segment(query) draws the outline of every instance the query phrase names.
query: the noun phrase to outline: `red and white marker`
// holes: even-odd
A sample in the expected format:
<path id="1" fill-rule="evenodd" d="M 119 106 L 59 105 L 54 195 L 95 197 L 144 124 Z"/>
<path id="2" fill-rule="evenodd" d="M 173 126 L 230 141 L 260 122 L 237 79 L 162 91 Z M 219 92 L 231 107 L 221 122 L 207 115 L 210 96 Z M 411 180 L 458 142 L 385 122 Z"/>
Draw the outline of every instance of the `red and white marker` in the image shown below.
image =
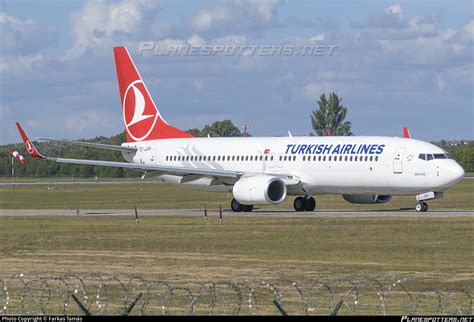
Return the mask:
<path id="1" fill-rule="evenodd" d="M 22 165 L 25 164 L 25 160 L 23 156 L 20 152 L 16 151 L 17 150 L 10 149 L 10 156 L 13 158 L 17 159 Z"/>

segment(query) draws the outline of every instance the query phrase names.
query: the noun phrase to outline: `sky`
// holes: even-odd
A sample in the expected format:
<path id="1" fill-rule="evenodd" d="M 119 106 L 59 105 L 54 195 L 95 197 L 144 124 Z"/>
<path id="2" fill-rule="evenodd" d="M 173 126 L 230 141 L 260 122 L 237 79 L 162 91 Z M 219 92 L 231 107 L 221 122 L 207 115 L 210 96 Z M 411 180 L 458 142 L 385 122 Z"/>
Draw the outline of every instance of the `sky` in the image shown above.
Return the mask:
<path id="1" fill-rule="evenodd" d="M 474 79 L 474 5 L 472 1 L 377 1 L 373 0 L 339 1 L 228 0 L 176 1 L 128 0 L 54 1 L 0 0 L 0 144 L 21 142 L 13 122 L 20 121 L 31 136 L 64 139 L 77 139 L 116 135 L 124 130 L 112 48 L 122 44 L 127 47 L 150 92 L 167 122 L 181 129 L 200 128 L 215 121 L 229 118 L 239 127 L 249 125 L 252 136 L 260 136 L 307 135 L 312 131 L 310 117 L 321 94 L 335 92 L 348 109 L 347 119 L 352 122 L 352 132 L 356 135 L 402 136 L 402 126 L 408 126 L 413 137 L 426 141 L 474 138 Z M 173 48 L 199 48 L 235 48 L 245 46 L 257 48 L 256 53 L 212 54 L 173 54 Z M 301 54 L 301 48 L 316 50 L 311 54 Z M 272 48 L 274 55 L 265 54 L 262 48 Z M 277 53 L 284 45 L 288 50 L 285 55 Z M 158 54 L 142 48 L 159 48 Z"/>

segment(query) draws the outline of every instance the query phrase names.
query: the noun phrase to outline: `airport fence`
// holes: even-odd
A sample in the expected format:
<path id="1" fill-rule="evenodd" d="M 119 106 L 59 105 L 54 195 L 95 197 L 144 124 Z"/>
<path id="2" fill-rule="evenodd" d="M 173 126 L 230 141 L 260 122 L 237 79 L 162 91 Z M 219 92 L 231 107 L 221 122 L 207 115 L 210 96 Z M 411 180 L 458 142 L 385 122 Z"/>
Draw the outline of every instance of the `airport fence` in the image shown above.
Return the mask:
<path id="1" fill-rule="evenodd" d="M 0 315 L 198 315 L 378 315 L 474 315 L 471 292 L 468 288 L 445 289 L 423 289 L 415 291 L 410 288 L 410 282 L 405 280 L 381 281 L 375 279 L 354 281 L 348 280 L 335 280 L 328 282 L 312 280 L 293 281 L 289 280 L 247 280 L 228 282 L 220 282 L 170 281 L 145 279 L 138 276 L 118 276 L 93 274 L 83 275 L 67 275 L 52 277 L 42 277 L 22 274 L 0 279 Z"/>

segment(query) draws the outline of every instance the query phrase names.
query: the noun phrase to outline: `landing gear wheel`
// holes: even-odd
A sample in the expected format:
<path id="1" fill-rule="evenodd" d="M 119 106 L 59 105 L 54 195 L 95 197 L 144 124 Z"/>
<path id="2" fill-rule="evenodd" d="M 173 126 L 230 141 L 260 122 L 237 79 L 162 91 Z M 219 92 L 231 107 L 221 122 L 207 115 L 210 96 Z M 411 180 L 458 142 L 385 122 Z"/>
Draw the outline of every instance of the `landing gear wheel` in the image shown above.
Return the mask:
<path id="1" fill-rule="evenodd" d="M 428 204 L 425 202 L 423 202 L 423 210 L 421 211 L 426 212 L 428 211 Z"/>
<path id="2" fill-rule="evenodd" d="M 416 204 L 415 209 L 418 212 L 426 212 L 428 209 L 428 204 L 425 202 L 424 202 L 421 201 Z"/>
<path id="3" fill-rule="evenodd" d="M 240 212 L 244 211 L 244 206 L 237 201 L 238 200 L 232 199 L 231 204 L 231 208 L 233 212 Z"/>
<path id="4" fill-rule="evenodd" d="M 314 211 L 316 207 L 316 202 L 314 198 L 312 197 L 308 197 L 310 198 L 305 198 L 305 205 L 304 210 L 307 211 Z"/>
<path id="5" fill-rule="evenodd" d="M 294 209 L 298 212 L 306 211 L 305 210 L 306 200 L 302 197 L 296 197 L 294 201 Z"/>
<path id="6" fill-rule="evenodd" d="M 253 209 L 253 205 L 242 205 L 243 207 L 243 212 L 251 212 Z"/>

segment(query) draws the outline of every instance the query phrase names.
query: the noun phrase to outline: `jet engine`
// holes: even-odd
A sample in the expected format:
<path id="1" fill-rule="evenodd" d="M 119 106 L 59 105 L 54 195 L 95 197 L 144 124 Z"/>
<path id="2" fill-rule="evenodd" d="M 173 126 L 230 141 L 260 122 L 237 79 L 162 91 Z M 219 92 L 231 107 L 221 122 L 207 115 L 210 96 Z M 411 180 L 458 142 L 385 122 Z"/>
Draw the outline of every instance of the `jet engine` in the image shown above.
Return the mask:
<path id="1" fill-rule="evenodd" d="M 392 196 L 388 195 L 364 195 L 360 194 L 362 195 L 342 195 L 343 198 L 347 201 L 351 203 L 358 204 L 371 204 L 384 203 L 389 202 L 392 198 Z"/>
<path id="2" fill-rule="evenodd" d="M 266 175 L 254 175 L 256 176 L 243 177 L 236 182 L 233 187 L 233 196 L 238 202 L 245 205 L 262 204 L 279 204 L 285 200 L 287 193 L 287 187 L 281 178 Z"/>

